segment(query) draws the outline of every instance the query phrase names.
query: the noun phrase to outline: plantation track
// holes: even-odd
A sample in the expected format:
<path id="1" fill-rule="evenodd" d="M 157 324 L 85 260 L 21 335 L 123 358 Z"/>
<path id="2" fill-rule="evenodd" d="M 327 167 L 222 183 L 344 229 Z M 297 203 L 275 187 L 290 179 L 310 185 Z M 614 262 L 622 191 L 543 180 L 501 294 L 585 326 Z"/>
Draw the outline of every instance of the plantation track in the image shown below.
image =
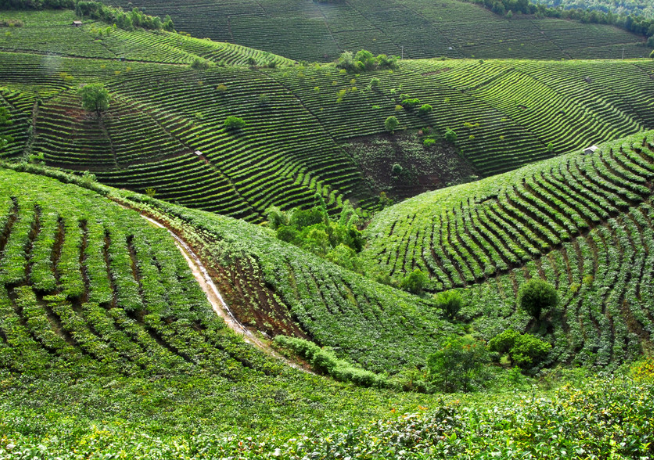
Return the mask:
<path id="1" fill-rule="evenodd" d="M 292 362 L 281 356 L 238 321 L 224 300 L 222 296 L 201 259 L 194 251 L 186 241 L 163 223 L 145 214 L 140 214 L 144 219 L 156 226 L 167 230 L 174 239 L 176 246 L 184 257 L 196 280 L 203 291 L 216 314 L 221 317 L 227 326 L 236 333 L 244 338 L 246 342 L 251 344 L 270 356 L 282 361 L 286 364 L 296 369 L 308 372 L 304 367 Z M 119 202 L 125 209 L 131 209 L 126 205 Z"/>

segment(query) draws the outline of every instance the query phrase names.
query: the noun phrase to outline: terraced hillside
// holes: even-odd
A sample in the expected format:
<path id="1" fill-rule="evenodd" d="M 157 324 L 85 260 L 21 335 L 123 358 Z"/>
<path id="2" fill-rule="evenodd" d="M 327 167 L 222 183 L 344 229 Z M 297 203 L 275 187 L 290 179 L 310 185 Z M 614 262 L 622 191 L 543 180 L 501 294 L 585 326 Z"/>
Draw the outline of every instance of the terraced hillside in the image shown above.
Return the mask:
<path id="1" fill-rule="evenodd" d="M 290 59 L 238 45 L 215 42 L 163 31 L 156 32 L 139 29 L 129 32 L 116 28 L 112 28 L 106 23 L 84 19 L 82 27 L 73 27 L 72 22 L 78 19 L 72 10 L 31 12 L 15 11 L 2 11 L 2 18 L 11 21 L 20 21 L 23 25 L 19 27 L 12 27 L 0 35 L 0 50 L 7 52 L 30 52 L 46 55 L 43 66 L 52 72 L 57 72 L 60 65 L 58 57 L 67 56 L 113 60 L 156 62 L 176 64 L 189 64 L 198 56 L 221 65 L 248 65 L 250 58 L 260 65 L 283 65 L 293 63 Z"/>
<path id="2" fill-rule="evenodd" d="M 562 298 L 560 309 L 550 317 L 555 346 L 551 359 L 602 366 L 627 359 L 652 348 L 651 334 L 654 328 L 654 311 L 650 293 L 654 271 L 652 240 L 652 179 L 654 175 L 654 133 L 650 132 L 605 144 L 594 154 L 573 153 L 478 182 L 421 195 L 380 213 L 365 231 L 370 243 L 363 253 L 371 264 L 394 276 L 419 268 L 430 274 L 432 291 L 464 286 L 468 304 L 464 316 L 472 321 L 483 335 L 489 337 L 510 326 L 523 330 L 533 325 L 528 316 L 516 309 L 515 300 L 518 287 L 527 279 L 540 276 L 555 285 Z"/>
<path id="3" fill-rule="evenodd" d="M 2 188 L 0 259 L 3 309 L 2 343 L 6 358 L 1 365 L 21 371 L 46 369 L 71 360 L 104 372 L 125 372 L 131 375 L 192 372 L 202 368 L 215 373 L 219 367 L 232 374 L 231 366 L 259 369 L 276 369 L 234 335 L 212 310 L 166 231 L 151 227 L 133 211 L 128 211 L 92 192 L 73 186 L 62 186 L 52 180 L 0 169 Z M 100 188 L 102 194 L 111 193 L 116 201 L 135 208 L 174 229 L 199 252 L 238 319 L 252 330 L 271 337 L 280 334 L 310 337 L 322 345 L 336 346 L 341 355 L 374 371 L 396 372 L 423 361 L 437 339 L 454 332 L 454 328 L 435 316 L 430 302 L 373 282 L 277 240 L 274 234 L 242 221 L 186 209 L 132 194 L 120 195 L 115 190 Z M 34 355 L 33 365 L 16 358 L 29 353 Z M 157 363 L 148 363 L 145 355 L 158 356 Z M 54 353 L 55 360 L 47 360 L 48 353 Z M 108 358 L 102 362 L 103 349 Z"/>
<path id="4" fill-rule="evenodd" d="M 76 34 L 85 32 L 63 24 L 68 13 L 20 13 L 26 22 L 20 42 L 27 49 L 34 43 L 34 51 L 0 53 L 0 102 L 12 112 L 13 125 L 1 128 L 16 139 L 0 155 L 13 161 L 40 161 L 72 171 L 91 171 L 104 183 L 141 192 L 151 188 L 157 197 L 184 205 L 260 222 L 267 207 L 274 203 L 286 208 L 311 205 L 315 193 L 321 193 L 334 211 L 348 198 L 368 210 L 378 202 L 362 176 L 363 165 L 357 164 L 339 144 L 353 138 L 385 134 L 384 119 L 397 115 L 403 130 L 430 127 L 438 137 L 449 127 L 458 133 L 457 148 L 481 176 L 499 173 L 573 149 L 654 127 L 652 104 L 654 64 L 651 60 L 560 62 L 450 60 L 446 61 L 403 61 L 399 70 L 353 74 L 343 73 L 331 65 L 292 66 L 275 69 L 217 65 L 205 70 L 192 70 L 177 53 L 180 48 L 157 48 L 158 40 L 177 35 L 118 31 L 90 45 L 104 47 L 115 40 L 116 48 L 134 49 L 133 59 L 146 52 L 161 63 L 66 57 L 39 52 L 36 29 L 29 33 L 29 24 L 40 24 L 41 17 L 52 17 L 52 29 L 63 28 Z M 84 112 L 76 88 L 90 82 L 104 82 L 113 98 L 109 111 L 100 117 Z M 428 116 L 399 106 L 407 94 L 435 107 Z M 183 56 L 196 57 L 224 45 L 181 37 L 180 40 L 206 47 Z M 229 115 L 241 116 L 248 125 L 239 131 L 225 130 L 223 122 Z M 380 86 L 368 89 L 372 78 L 379 78 Z M 427 147 L 419 147 L 427 157 L 434 153 Z M 62 32 L 62 41 L 73 41 Z M 257 52 L 248 50 L 240 59 Z M 138 41 L 141 48 L 129 48 Z M 432 188 L 440 186 L 436 177 Z"/>
<path id="5" fill-rule="evenodd" d="M 2 170 L 0 180 L 0 367 L 19 373 L 40 374 L 74 368 L 78 375 L 92 374 L 146 376 L 207 372 L 228 377 L 256 370 L 274 369 L 274 365 L 232 333 L 212 309 L 184 259 L 166 230 L 152 227 L 135 212 L 126 210 L 95 193 L 78 187 L 62 185 L 54 180 Z"/>
<path id="6" fill-rule="evenodd" d="M 342 50 L 356 51 L 363 48 L 379 53 L 402 55 L 406 58 L 419 59 L 443 56 L 456 58 L 579 59 L 616 59 L 621 57 L 624 49 L 625 57 L 645 57 L 650 52 L 642 46 L 644 39 L 613 27 L 550 19 L 537 20 L 532 17 L 516 17 L 511 20 L 498 16 L 479 6 L 455 0 L 397 0 L 382 2 L 374 0 L 352 0 L 345 2 L 319 2 L 311 0 L 247 0 L 239 2 L 196 0 L 181 3 L 171 0 L 105 0 L 108 4 L 125 7 L 137 6 L 148 13 L 163 16 L 170 14 L 177 28 L 199 37 L 209 37 L 215 40 L 235 43 L 310 62 L 334 60 Z"/>

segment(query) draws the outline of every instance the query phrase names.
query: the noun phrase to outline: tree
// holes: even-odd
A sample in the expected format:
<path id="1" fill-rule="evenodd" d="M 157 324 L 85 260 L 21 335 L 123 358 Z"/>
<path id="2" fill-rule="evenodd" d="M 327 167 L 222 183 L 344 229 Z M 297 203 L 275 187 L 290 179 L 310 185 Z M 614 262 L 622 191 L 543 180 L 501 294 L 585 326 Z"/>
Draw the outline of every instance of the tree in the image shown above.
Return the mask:
<path id="1" fill-rule="evenodd" d="M 424 104 L 420 107 L 419 112 L 419 114 L 422 115 L 426 115 L 432 112 L 433 109 L 431 105 L 429 104 Z"/>
<path id="2" fill-rule="evenodd" d="M 229 116 L 224 120 L 224 125 L 225 129 L 230 130 L 238 130 L 246 126 L 246 123 L 242 118 L 234 116 Z"/>
<path id="3" fill-rule="evenodd" d="M 516 364 L 524 369 L 532 367 L 536 365 L 547 357 L 551 349 L 550 344 L 531 335 L 527 334 L 521 334 L 512 329 L 507 329 L 489 341 L 488 347 L 490 351 L 508 355 L 511 362 Z"/>
<path id="4" fill-rule="evenodd" d="M 449 339 L 441 349 L 428 357 L 427 362 L 429 380 L 437 390 L 445 392 L 469 392 L 484 386 L 485 382 L 490 378 L 485 365 L 490 362 L 489 354 L 484 344 L 468 337 Z"/>
<path id="5" fill-rule="evenodd" d="M 394 116 L 389 116 L 385 121 L 385 129 L 391 133 L 392 134 L 394 134 L 394 131 L 398 128 L 399 124 L 399 123 L 398 119 Z"/>
<path id="6" fill-rule="evenodd" d="M 558 295 L 554 287 L 545 281 L 538 278 L 533 278 L 521 286 L 518 295 L 518 303 L 522 309 L 536 319 L 539 319 L 543 310 L 556 307 L 558 303 Z"/>
<path id="7" fill-rule="evenodd" d="M 4 107 L 0 106 L 0 126 L 7 125 L 11 125 L 12 123 L 9 111 Z M 12 138 L 9 136 L 4 136 L 0 134 L 0 150 L 5 147 L 8 143 L 12 141 Z"/>
<path id="8" fill-rule="evenodd" d="M 443 310 L 443 311 L 449 319 L 454 319 L 462 307 L 463 303 L 460 293 L 456 290 L 451 290 L 438 293 L 435 297 L 435 302 L 437 307 Z"/>
<path id="9" fill-rule="evenodd" d="M 457 139 L 457 135 L 455 131 L 449 128 L 447 128 L 444 135 L 444 139 L 448 142 L 452 143 L 452 144 L 456 143 Z"/>
<path id="10" fill-rule="evenodd" d="M 400 284 L 400 288 L 414 294 L 421 294 L 424 288 L 428 281 L 427 275 L 419 269 L 416 269 L 408 275 L 402 280 Z"/>
<path id="11" fill-rule="evenodd" d="M 79 93 L 82 99 L 82 107 L 86 110 L 90 112 L 94 111 L 98 115 L 107 110 L 108 110 L 111 98 L 106 88 L 100 83 L 95 83 L 93 84 L 86 84 L 80 88 Z"/>

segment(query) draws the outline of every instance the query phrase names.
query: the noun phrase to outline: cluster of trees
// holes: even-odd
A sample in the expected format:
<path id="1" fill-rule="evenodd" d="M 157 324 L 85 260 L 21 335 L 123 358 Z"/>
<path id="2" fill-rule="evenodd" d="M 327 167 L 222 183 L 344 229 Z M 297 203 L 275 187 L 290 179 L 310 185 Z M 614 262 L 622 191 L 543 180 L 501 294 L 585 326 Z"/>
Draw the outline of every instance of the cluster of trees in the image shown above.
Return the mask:
<path id="1" fill-rule="evenodd" d="M 427 385 L 438 391 L 449 392 L 467 392 L 482 388 L 487 384 L 491 377 L 491 372 L 488 365 L 493 361 L 507 360 L 509 365 L 514 366 L 523 371 L 537 369 L 547 358 L 552 348 L 551 344 L 531 334 L 522 334 L 510 328 L 494 337 L 486 344 L 470 336 L 458 337 L 448 340 L 433 354 L 427 358 Z M 557 306 L 559 299 L 554 287 L 541 279 L 532 279 L 521 286 L 518 295 L 518 304 L 520 308 L 534 318 L 537 324 L 541 320 L 542 316 Z M 437 295 L 434 300 L 448 318 L 453 319 L 458 313 L 462 305 L 462 300 L 458 291 L 447 291 Z"/>
<path id="2" fill-rule="evenodd" d="M 75 7 L 75 0 L 0 0 L 0 9 L 13 9 L 18 10 L 33 9 L 37 10 L 46 9 L 71 9 Z"/>
<path id="3" fill-rule="evenodd" d="M 370 71 L 384 69 L 395 69 L 399 66 L 397 63 L 399 59 L 396 55 L 390 57 L 384 54 L 381 54 L 375 57 L 372 53 L 366 50 L 361 50 L 354 55 L 352 52 L 347 51 L 343 52 L 340 56 L 337 63 L 337 67 L 349 71 L 355 72 Z"/>
<path id="4" fill-rule="evenodd" d="M 11 117 L 9 111 L 4 107 L 0 105 L 0 126 L 12 124 Z M 10 136 L 3 136 L 0 132 L 0 150 L 2 150 L 7 144 L 13 140 Z"/>
<path id="5" fill-rule="evenodd" d="M 547 0 L 543 3 L 550 7 L 560 7 L 566 9 L 584 9 L 592 11 L 596 10 L 602 12 L 607 13 L 611 12 L 615 15 L 620 15 L 627 16 L 631 14 L 648 18 L 654 18 L 654 4 L 648 0 L 622 0 L 618 1 L 614 0 Z"/>
<path id="6" fill-rule="evenodd" d="M 174 25 L 172 19 L 167 15 L 163 21 L 159 17 L 147 15 L 137 8 L 133 8 L 131 12 L 125 12 L 121 9 L 108 6 L 100 2 L 92 1 L 78 1 L 75 5 L 75 11 L 77 16 L 82 17 L 88 17 L 106 22 L 110 24 L 116 24 L 120 29 L 131 31 L 138 27 L 151 30 L 161 30 L 174 31 Z"/>
<path id="7" fill-rule="evenodd" d="M 544 4 L 535 4 L 528 1 L 530 0 L 470 0 L 474 3 L 481 4 L 498 15 L 508 15 L 512 16 L 514 13 L 533 14 L 539 17 L 545 17 L 578 20 L 583 23 L 608 24 L 613 25 L 633 33 L 649 37 L 654 36 L 654 19 L 639 15 L 632 14 L 626 15 L 615 14 L 610 11 L 606 12 L 599 10 L 554 8 L 548 7 Z M 649 41 L 648 46 L 654 46 L 654 41 Z"/>
<path id="8" fill-rule="evenodd" d="M 308 210 L 302 210 L 295 208 L 289 211 L 284 211 L 275 206 L 269 208 L 266 213 L 269 227 L 276 231 L 277 239 L 293 244 L 352 271 L 361 272 L 361 264 L 357 254 L 362 250 L 364 243 L 363 237 L 357 226 L 359 218 L 351 204 L 346 200 L 338 220 L 333 220 L 329 217 L 324 199 L 320 194 L 316 194 L 314 207 Z"/>

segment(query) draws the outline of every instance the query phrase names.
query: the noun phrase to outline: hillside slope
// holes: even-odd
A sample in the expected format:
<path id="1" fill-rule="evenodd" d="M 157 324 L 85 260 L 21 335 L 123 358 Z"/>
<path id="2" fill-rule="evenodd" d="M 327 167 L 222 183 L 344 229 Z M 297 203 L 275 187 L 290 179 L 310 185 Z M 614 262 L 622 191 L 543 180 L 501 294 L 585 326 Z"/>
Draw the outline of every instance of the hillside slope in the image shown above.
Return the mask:
<path id="1" fill-rule="evenodd" d="M 0 129 L 15 139 L 0 155 L 12 161 L 43 161 L 48 165 L 75 171 L 92 171 L 103 183 L 144 193 L 149 188 L 157 197 L 186 206 L 260 222 L 267 207 L 274 204 L 287 208 L 312 205 L 314 193 L 321 193 L 332 210 L 337 210 L 346 198 L 369 210 L 378 202 L 363 173 L 368 168 L 340 145 L 356 138 L 385 135 L 384 120 L 391 115 L 398 117 L 401 129 L 417 130 L 428 127 L 437 139 L 450 127 L 458 133 L 456 147 L 479 176 L 499 173 L 573 149 L 653 128 L 654 63 L 650 60 L 559 62 L 442 60 L 434 61 L 402 61 L 399 70 L 347 74 L 330 65 L 284 66 L 278 69 L 224 65 L 197 71 L 182 63 L 224 45 L 182 37 L 178 40 L 204 46 L 194 54 L 175 55 L 182 48 L 157 48 L 160 39 L 178 36 L 148 32 L 119 32 L 96 40 L 76 41 L 82 59 L 43 53 L 49 48 L 37 39 L 43 29 L 54 35 L 62 28 L 66 43 L 75 41 L 67 35 L 88 33 L 64 24 L 67 13 L 20 13 L 27 25 L 16 29 L 21 35 L 16 51 L 0 53 L 0 103 L 11 111 L 13 124 Z M 113 98 L 109 111 L 99 118 L 82 110 L 77 88 L 89 82 L 104 82 Z M 102 55 L 107 46 L 134 51 L 134 59 L 147 52 L 151 59 L 170 63 L 122 61 Z M 407 95 L 435 107 L 426 116 L 399 106 Z M 236 132 L 225 129 L 224 120 L 231 115 L 242 117 L 248 125 Z M 434 157 L 438 151 L 421 145 L 422 137 L 414 147 L 417 156 Z M 423 190 L 441 187 L 444 183 L 437 174 L 421 185 Z M 30 30 L 44 18 L 52 18 L 52 24 Z M 246 49 L 236 63 L 257 52 Z M 379 79 L 380 86 L 368 89 L 373 77 Z"/>
<path id="2" fill-rule="evenodd" d="M 182 4 L 171 0 L 105 0 L 108 4 L 130 8 L 135 5 L 150 14 L 171 16 L 177 28 L 193 35 L 253 47 L 299 60 L 314 61 L 331 61 L 343 50 L 357 51 L 362 48 L 381 53 L 415 59 L 438 57 L 465 58 L 606 59 L 625 57 L 645 57 L 650 51 L 642 46 L 643 39 L 613 27 L 560 20 L 538 20 L 531 17 L 517 17 L 511 21 L 476 5 L 455 0 L 432 1 L 428 0 L 350 0 L 346 2 L 319 2 L 311 0 L 247 0 L 239 2 L 207 1 L 187 1 Z"/>
<path id="3" fill-rule="evenodd" d="M 610 363 L 619 363 L 652 348 L 654 309 L 650 293 L 654 272 L 652 186 L 654 175 L 654 134 L 650 132 L 605 144 L 595 154 L 585 155 L 577 152 L 477 182 L 421 195 L 386 210 L 376 216 L 366 231 L 369 243 L 362 255 L 375 267 L 395 276 L 419 268 L 430 274 L 432 291 L 462 286 L 469 303 L 463 314 L 487 339 L 510 326 L 522 330 L 546 327 L 541 333 L 553 334 L 555 349 L 552 359 L 604 366 Z M 516 294 L 520 284 L 533 277 L 544 278 L 557 287 L 562 300 L 560 308 L 552 313 L 546 326 L 534 324 L 526 314 L 516 309 Z"/>

